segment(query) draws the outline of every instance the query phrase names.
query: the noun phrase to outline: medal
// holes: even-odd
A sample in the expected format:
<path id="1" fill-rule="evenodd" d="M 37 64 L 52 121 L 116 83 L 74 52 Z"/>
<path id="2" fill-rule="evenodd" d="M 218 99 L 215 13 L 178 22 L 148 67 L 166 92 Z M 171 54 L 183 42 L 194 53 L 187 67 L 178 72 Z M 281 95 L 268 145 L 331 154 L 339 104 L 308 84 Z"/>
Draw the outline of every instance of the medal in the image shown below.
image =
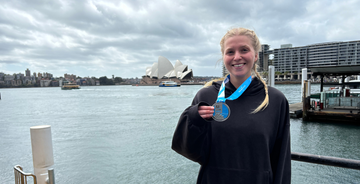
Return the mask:
<path id="1" fill-rule="evenodd" d="M 241 96 L 243 92 L 247 89 L 250 84 L 252 80 L 252 78 L 251 76 L 244 82 L 242 84 L 234 93 L 227 98 L 225 98 L 225 85 L 230 79 L 230 75 L 228 75 L 222 83 L 222 84 L 219 90 L 218 97 L 216 101 L 213 105 L 214 109 L 214 112 L 212 118 L 216 121 L 222 122 L 228 119 L 230 115 L 230 110 L 229 106 L 224 102 L 227 100 L 234 100 Z"/>
<path id="2" fill-rule="evenodd" d="M 213 116 L 212 118 L 216 121 L 217 121 L 221 122 L 227 120 L 230 115 L 230 109 L 227 104 L 226 104 L 222 102 L 218 102 L 213 104 L 214 110 Z"/>

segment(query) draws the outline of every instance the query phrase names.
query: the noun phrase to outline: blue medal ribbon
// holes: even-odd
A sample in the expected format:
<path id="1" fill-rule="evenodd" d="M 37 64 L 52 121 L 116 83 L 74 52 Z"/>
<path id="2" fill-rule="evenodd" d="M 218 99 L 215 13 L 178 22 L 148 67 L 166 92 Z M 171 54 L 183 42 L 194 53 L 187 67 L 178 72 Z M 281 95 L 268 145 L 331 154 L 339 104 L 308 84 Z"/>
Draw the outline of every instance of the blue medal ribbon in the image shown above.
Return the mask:
<path id="1" fill-rule="evenodd" d="M 228 75 L 224 81 L 223 81 L 219 91 L 217 101 L 215 102 L 220 102 L 225 103 L 226 100 L 234 100 L 240 97 L 243 93 L 248 87 L 251 83 L 252 79 L 252 76 L 251 76 L 244 82 L 242 84 L 232 95 L 227 98 L 225 98 L 225 85 L 230 79 L 230 75 Z"/>

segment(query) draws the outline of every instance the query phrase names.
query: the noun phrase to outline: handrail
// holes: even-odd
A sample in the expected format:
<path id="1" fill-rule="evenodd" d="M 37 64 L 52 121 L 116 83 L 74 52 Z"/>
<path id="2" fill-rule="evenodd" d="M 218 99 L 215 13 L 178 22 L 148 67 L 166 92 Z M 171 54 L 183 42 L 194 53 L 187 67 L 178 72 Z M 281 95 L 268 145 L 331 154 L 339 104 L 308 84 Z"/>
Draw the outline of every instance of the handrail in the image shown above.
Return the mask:
<path id="1" fill-rule="evenodd" d="M 360 170 L 360 160 L 346 159 L 342 158 L 325 156 L 308 154 L 292 152 L 291 155 L 291 159 L 297 161 L 307 162 L 310 163 L 326 165 L 331 166 L 346 168 L 351 169 Z"/>
<path id="2" fill-rule="evenodd" d="M 311 163 L 324 165 L 331 166 L 346 168 L 351 169 L 360 170 L 360 160 L 347 159 L 335 157 L 316 155 L 300 153 L 295 152 L 291 152 L 291 160 L 292 160 Z M 15 184 L 27 184 L 27 176 L 32 176 L 34 181 L 34 184 L 37 184 L 36 177 L 36 176 L 30 173 L 24 173 L 22 170 L 24 169 L 19 165 L 15 165 L 14 168 L 15 180 Z M 47 182 L 53 184 L 55 183 L 54 174 L 54 172 L 52 168 L 48 170 L 49 174 L 49 178 Z"/>
<path id="3" fill-rule="evenodd" d="M 36 176 L 33 174 L 29 173 L 25 173 L 24 174 L 23 169 L 20 165 L 16 165 L 15 167 L 14 165 L 15 182 L 15 184 L 27 184 L 27 178 L 28 176 L 32 176 L 33 178 L 34 184 L 37 184 Z"/>

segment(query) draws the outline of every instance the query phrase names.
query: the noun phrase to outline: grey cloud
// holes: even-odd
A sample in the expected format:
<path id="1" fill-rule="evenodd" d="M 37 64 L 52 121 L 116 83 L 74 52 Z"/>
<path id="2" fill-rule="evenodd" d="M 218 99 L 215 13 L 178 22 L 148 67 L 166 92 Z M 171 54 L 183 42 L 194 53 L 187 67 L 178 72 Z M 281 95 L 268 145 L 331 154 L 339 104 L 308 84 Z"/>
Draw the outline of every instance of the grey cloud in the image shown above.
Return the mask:
<path id="1" fill-rule="evenodd" d="M 85 76 L 119 74 L 123 77 L 140 76 L 144 74 L 146 67 L 157 61 L 159 55 L 166 57 L 172 62 L 179 60 L 193 68 L 195 75 L 210 72 L 217 75 L 221 73 L 221 66 L 215 67 L 217 62 L 221 57 L 219 42 L 226 30 L 238 26 L 254 29 L 257 33 L 262 43 L 267 43 L 273 48 L 279 48 L 280 44 L 291 43 L 295 46 L 299 46 L 328 41 L 347 39 L 357 39 L 359 14 L 356 8 L 360 6 L 358 2 L 351 1 L 337 2 L 330 2 L 323 0 L 307 1 L 284 1 L 280 0 L 268 1 L 263 0 L 245 1 L 185 0 L 180 2 L 170 1 L 154 1 L 136 0 L 132 1 L 100 0 L 75 1 L 61 0 L 46 1 L 36 0 L 24 1 L 20 0 L 8 1 L 0 0 L 0 63 L 11 64 L 17 62 L 27 63 L 35 69 L 53 71 L 55 75 L 61 75 L 65 72 Z M 321 8 L 324 3 L 328 2 L 329 6 Z"/>

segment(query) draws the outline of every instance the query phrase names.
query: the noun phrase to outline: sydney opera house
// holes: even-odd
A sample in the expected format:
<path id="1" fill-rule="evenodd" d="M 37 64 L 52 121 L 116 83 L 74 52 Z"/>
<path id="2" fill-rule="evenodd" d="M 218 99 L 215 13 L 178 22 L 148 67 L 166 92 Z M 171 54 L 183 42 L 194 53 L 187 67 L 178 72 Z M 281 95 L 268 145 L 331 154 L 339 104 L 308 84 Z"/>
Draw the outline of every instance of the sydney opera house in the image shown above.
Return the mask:
<path id="1" fill-rule="evenodd" d="M 158 62 L 153 63 L 153 65 L 149 67 L 146 68 L 146 73 L 142 78 L 140 84 L 157 84 L 162 81 L 164 81 L 171 80 L 179 83 L 183 82 L 187 82 L 191 80 L 193 77 L 193 73 L 191 69 L 189 69 L 187 65 L 183 65 L 178 59 L 176 62 L 174 67 L 171 62 L 166 58 L 162 56 L 159 56 L 158 61 Z"/>

